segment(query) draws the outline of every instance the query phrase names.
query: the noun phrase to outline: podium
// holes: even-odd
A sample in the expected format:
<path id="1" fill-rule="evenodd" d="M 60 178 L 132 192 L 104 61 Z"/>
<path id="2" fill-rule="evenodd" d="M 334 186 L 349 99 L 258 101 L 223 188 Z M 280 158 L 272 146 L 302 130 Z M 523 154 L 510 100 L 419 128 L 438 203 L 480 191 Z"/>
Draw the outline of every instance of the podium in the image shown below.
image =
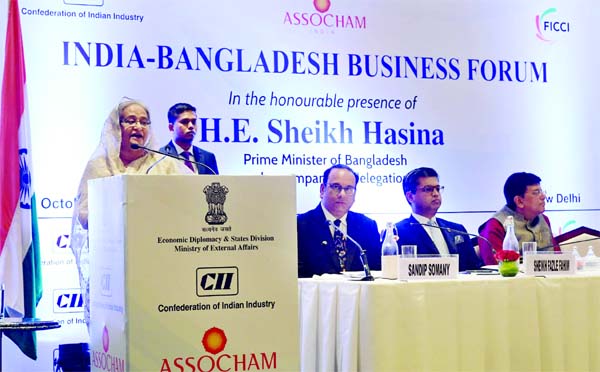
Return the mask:
<path id="1" fill-rule="evenodd" d="M 581 257 L 586 255 L 589 247 L 591 246 L 596 256 L 600 256 L 600 231 L 585 226 L 581 226 L 573 230 L 564 233 L 555 237 L 556 243 L 560 245 L 562 251 L 571 251 L 576 247 Z"/>
<path id="2" fill-rule="evenodd" d="M 295 178 L 291 176 L 197 176 L 121 175 L 89 181 L 90 304 L 91 308 L 90 336 L 92 371 L 198 371 L 299 370 Z"/>

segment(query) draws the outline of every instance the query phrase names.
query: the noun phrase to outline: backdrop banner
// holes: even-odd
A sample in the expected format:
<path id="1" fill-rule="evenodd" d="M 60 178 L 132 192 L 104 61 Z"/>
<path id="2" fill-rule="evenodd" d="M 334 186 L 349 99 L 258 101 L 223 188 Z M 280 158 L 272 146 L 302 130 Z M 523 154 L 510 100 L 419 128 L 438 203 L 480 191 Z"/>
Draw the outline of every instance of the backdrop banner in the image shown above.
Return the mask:
<path id="1" fill-rule="evenodd" d="M 526 171 L 539 175 L 547 195 L 546 207 L 555 235 L 583 225 L 598 229 L 600 203 L 597 140 L 600 136 L 600 126 L 594 123 L 598 84 L 597 51 L 589 46 L 600 42 L 595 15 L 600 6 L 592 0 L 559 0 L 548 3 L 508 0 L 497 5 L 486 1 L 453 0 L 433 3 L 402 0 L 375 0 L 365 3 L 348 0 L 177 1 L 109 0 L 20 0 L 20 10 L 27 75 L 31 131 L 45 292 L 37 315 L 62 321 L 62 329 L 39 334 L 38 362 L 32 364 L 45 371 L 58 342 L 87 342 L 76 272 L 68 245 L 74 196 L 87 159 L 96 146 L 105 118 L 123 95 L 142 100 L 150 107 L 152 126 L 161 146 L 173 138 L 167 123 L 167 109 L 177 102 L 188 102 L 197 108 L 199 122 L 194 144 L 215 153 L 221 175 L 294 175 L 297 193 L 296 212 L 304 212 L 316 206 L 323 171 L 332 164 L 347 164 L 361 175 L 353 209 L 373 217 L 381 227 L 406 217 L 411 212 L 402 192 L 403 175 L 419 166 L 435 167 L 445 188 L 440 216 L 464 224 L 471 234 L 505 203 L 502 190 L 505 179 L 513 172 Z M 16 356 L 14 365 L 34 368 Z M 0 31 L 6 30 L 3 8 Z M 4 340 L 6 353 L 14 345 Z"/>

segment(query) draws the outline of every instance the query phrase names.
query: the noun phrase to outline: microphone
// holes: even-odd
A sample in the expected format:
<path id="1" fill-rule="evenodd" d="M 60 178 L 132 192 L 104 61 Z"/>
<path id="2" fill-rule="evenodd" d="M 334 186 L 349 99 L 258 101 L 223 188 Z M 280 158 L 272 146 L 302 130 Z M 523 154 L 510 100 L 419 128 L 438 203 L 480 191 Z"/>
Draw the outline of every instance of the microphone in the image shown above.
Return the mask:
<path id="1" fill-rule="evenodd" d="M 167 157 L 165 154 L 164 156 L 160 158 L 160 159 L 156 161 L 147 169 L 145 174 L 149 174 L 149 173 L 153 168 Z"/>
<path id="2" fill-rule="evenodd" d="M 146 173 L 148 173 L 151 168 L 161 161 L 167 156 L 181 161 L 188 161 L 198 166 L 201 166 L 209 170 L 214 176 L 218 174 L 212 168 L 205 164 L 189 159 L 182 158 L 171 154 L 155 150 L 135 143 L 131 143 L 130 147 L 133 149 L 142 149 L 158 154 L 163 155 L 163 158 L 156 162 L 148 169 Z"/>
<path id="3" fill-rule="evenodd" d="M 488 239 L 483 236 L 466 232 L 459 230 L 447 227 L 442 227 L 436 224 L 437 225 L 432 225 L 425 223 L 415 222 L 411 222 L 410 225 L 413 226 L 421 225 L 422 226 L 432 227 L 448 232 L 450 232 L 466 236 L 479 238 L 485 241 L 489 246 L 494 254 L 496 253 L 496 252 L 491 243 Z"/>
<path id="4" fill-rule="evenodd" d="M 359 251 L 360 255 L 361 262 L 366 276 L 362 278 L 361 281 L 373 281 L 374 279 L 371 273 L 368 263 L 366 252 L 358 242 L 350 236 L 342 231 L 342 230 L 331 221 L 327 219 L 327 224 L 333 228 L 341 233 L 343 237 L 347 238 L 349 240 L 355 245 L 356 245 Z M 320 244 L 327 243 L 325 241 Z"/>

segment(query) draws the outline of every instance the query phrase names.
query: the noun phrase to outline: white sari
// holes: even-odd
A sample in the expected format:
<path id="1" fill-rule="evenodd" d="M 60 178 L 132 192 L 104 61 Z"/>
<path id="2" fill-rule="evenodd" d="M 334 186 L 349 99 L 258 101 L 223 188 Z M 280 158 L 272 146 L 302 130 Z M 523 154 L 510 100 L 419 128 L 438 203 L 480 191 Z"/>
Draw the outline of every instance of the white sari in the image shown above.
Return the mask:
<path id="1" fill-rule="evenodd" d="M 70 241 L 70 246 L 74 254 L 79 273 L 79 277 L 84 303 L 85 323 L 89 325 L 89 257 L 88 234 L 88 180 L 122 174 L 146 174 L 151 167 L 149 174 L 155 175 L 160 174 L 164 175 L 173 174 L 193 174 L 183 163 L 171 158 L 149 152 L 125 166 L 120 157 L 121 135 L 120 112 L 126 107 L 132 104 L 137 104 L 145 108 L 149 116 L 149 111 L 145 105 L 138 101 L 124 98 L 111 112 L 104 124 L 99 145 L 93 153 L 86 166 L 80 182 L 74 208 Z M 156 148 L 151 128 L 149 128 L 148 137 L 145 147 Z"/>

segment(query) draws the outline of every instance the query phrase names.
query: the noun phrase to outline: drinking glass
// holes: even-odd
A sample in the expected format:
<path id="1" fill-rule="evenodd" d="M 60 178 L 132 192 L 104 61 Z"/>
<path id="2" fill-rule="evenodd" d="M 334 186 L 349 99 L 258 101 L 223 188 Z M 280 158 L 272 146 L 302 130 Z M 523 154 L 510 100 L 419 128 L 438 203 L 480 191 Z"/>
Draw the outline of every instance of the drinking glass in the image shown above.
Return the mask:
<path id="1" fill-rule="evenodd" d="M 530 254 L 535 254 L 537 251 L 537 243 L 535 242 L 523 242 L 522 245 L 522 250 L 523 256 Z"/>
<path id="2" fill-rule="evenodd" d="M 417 256 L 417 246 L 415 245 L 402 245 L 401 248 L 401 254 L 403 258 L 416 258 Z"/>

